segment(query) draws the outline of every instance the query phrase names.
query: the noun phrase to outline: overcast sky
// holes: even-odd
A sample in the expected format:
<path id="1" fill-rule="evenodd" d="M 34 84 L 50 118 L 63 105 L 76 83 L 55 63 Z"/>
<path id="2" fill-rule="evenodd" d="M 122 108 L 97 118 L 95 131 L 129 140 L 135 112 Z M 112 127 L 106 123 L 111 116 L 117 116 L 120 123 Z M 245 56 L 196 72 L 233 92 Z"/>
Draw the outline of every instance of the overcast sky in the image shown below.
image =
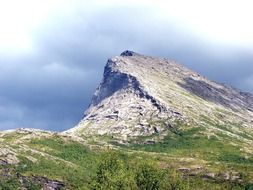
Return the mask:
<path id="1" fill-rule="evenodd" d="M 0 0 L 0 130 L 24 127 L 37 128 L 60 131 L 73 127 L 81 118 L 90 101 L 92 95 L 101 79 L 104 66 L 109 57 L 116 55 L 127 49 L 149 55 L 170 58 L 216 81 L 229 84 L 246 91 L 253 92 L 253 27 L 252 22 L 253 14 L 251 0 L 212 0 L 208 1 L 202 0 L 179 0 L 175 1 L 165 0 L 130 0 L 126 1 L 114 0 L 29 0 Z"/>

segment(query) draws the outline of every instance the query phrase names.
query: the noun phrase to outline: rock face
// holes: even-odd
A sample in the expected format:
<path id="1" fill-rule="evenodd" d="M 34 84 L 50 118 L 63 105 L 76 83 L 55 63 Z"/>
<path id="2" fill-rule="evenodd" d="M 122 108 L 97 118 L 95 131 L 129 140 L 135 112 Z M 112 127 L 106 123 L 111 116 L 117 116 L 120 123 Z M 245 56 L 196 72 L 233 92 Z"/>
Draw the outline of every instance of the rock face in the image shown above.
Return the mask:
<path id="1" fill-rule="evenodd" d="M 19 163 L 19 161 L 16 155 L 16 153 L 11 150 L 10 149 L 1 147 L 0 152 L 0 166 L 2 165 L 13 164 L 14 164 L 14 165 Z"/>
<path id="2" fill-rule="evenodd" d="M 205 123 L 202 117 L 208 117 L 212 121 L 219 121 L 219 123 L 239 125 L 246 128 L 253 128 L 253 95 L 235 89 L 224 85 L 213 82 L 173 61 L 166 59 L 156 58 L 139 54 L 131 51 L 125 51 L 119 56 L 114 57 L 108 60 L 104 70 L 103 80 L 97 89 L 93 97 L 90 105 L 85 113 L 83 118 L 77 126 L 67 131 L 65 133 L 90 135 L 99 134 L 99 135 L 110 134 L 121 136 L 145 136 L 165 132 L 168 128 L 173 127 L 174 123 L 181 121 L 189 124 L 208 126 L 211 122 Z"/>

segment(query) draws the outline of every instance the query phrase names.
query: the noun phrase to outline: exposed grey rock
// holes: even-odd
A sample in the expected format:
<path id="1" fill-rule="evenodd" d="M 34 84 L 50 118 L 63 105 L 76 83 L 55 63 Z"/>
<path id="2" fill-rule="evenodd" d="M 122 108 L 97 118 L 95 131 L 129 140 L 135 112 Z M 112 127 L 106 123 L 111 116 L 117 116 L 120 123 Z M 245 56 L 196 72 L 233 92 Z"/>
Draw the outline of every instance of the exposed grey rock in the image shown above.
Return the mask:
<path id="1" fill-rule="evenodd" d="M 42 190 L 58 190 L 63 189 L 65 185 L 64 184 L 63 182 L 56 180 L 51 180 L 47 178 L 43 177 L 33 176 L 34 177 L 29 177 L 23 176 L 18 174 L 18 177 L 21 183 L 25 188 L 29 182 L 32 181 L 34 183 L 42 186 Z"/>
<path id="2" fill-rule="evenodd" d="M 253 110 L 253 100 L 252 95 L 251 97 L 249 93 L 244 93 L 237 90 L 233 88 L 225 86 L 222 86 L 222 88 L 214 86 L 212 84 L 202 80 L 196 80 L 193 78 L 184 78 L 185 83 L 179 83 L 180 86 L 188 90 L 192 93 L 206 100 L 213 102 L 217 104 L 220 104 L 224 106 L 232 109 L 235 111 L 240 111 L 237 109 L 239 109 L 243 108 L 248 110 L 251 111 Z"/>
<path id="3" fill-rule="evenodd" d="M 16 153 L 9 149 L 10 148 L 5 148 L 1 147 L 0 150 L 0 165 L 8 165 L 6 164 L 14 165 L 19 163 L 19 159 L 17 158 Z"/>
<path id="4" fill-rule="evenodd" d="M 216 175 L 215 173 L 207 173 L 203 175 L 202 178 L 210 179 L 214 179 Z"/>
<path id="5" fill-rule="evenodd" d="M 238 90 L 209 80 L 202 76 L 170 60 L 157 58 L 146 56 L 127 50 L 120 55 L 109 59 L 104 70 L 103 80 L 97 89 L 93 97 L 90 105 L 79 124 L 65 133 L 76 134 L 74 135 L 112 134 L 124 137 L 131 136 L 147 136 L 156 133 L 161 134 L 172 127 L 176 121 L 181 121 L 193 125 L 202 125 L 207 127 L 211 124 L 202 120 L 202 116 L 207 116 L 211 120 L 226 123 L 235 123 L 243 127 L 252 128 L 253 108 L 253 95 Z"/>
<path id="6" fill-rule="evenodd" d="M 7 165 L 8 163 L 6 160 L 0 159 L 0 165 Z"/>
<path id="7" fill-rule="evenodd" d="M 156 141 L 154 140 L 148 140 L 143 144 L 150 144 L 151 145 L 156 143 Z"/>
<path id="8" fill-rule="evenodd" d="M 125 51 L 120 54 L 122 56 L 135 56 L 140 55 L 135 52 L 128 50 Z"/>

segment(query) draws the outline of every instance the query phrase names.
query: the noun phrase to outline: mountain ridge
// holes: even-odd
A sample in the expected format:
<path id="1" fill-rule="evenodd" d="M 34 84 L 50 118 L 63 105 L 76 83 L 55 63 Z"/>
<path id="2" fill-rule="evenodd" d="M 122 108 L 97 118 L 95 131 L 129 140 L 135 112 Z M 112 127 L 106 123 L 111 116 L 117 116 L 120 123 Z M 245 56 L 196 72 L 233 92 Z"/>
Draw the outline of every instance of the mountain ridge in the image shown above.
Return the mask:
<path id="1" fill-rule="evenodd" d="M 0 189 L 97 189 L 109 189 L 102 185 L 117 185 L 118 189 L 143 189 L 139 185 L 147 185 L 155 181 L 158 185 L 157 189 L 171 189 L 173 184 L 180 189 L 196 190 L 209 189 L 239 189 L 244 190 L 253 188 L 253 164 L 252 95 L 212 81 L 185 67 L 167 59 L 155 58 L 130 51 L 125 51 L 121 55 L 109 59 L 105 69 L 103 80 L 96 91 L 82 121 L 76 127 L 62 133 L 31 129 L 21 129 L 5 131 L 0 131 Z M 141 184 L 135 177 L 140 174 L 150 175 Z M 128 180 L 127 176 L 131 176 L 132 181 Z M 122 188 L 122 183 L 129 185 Z M 136 187 L 129 187 L 135 183 Z M 164 181 L 167 186 L 162 186 Z M 106 181 L 100 181 L 101 177 Z"/>
<path id="2" fill-rule="evenodd" d="M 200 125 L 202 116 L 209 115 L 212 120 L 219 119 L 225 123 L 231 122 L 236 124 L 240 123 L 246 127 L 253 128 L 253 122 L 251 119 L 253 116 L 253 95 L 219 83 L 211 81 L 197 73 L 173 61 L 162 58 L 156 58 L 139 54 L 132 51 L 126 50 L 121 55 L 109 59 L 105 67 L 102 81 L 95 92 L 90 105 L 86 111 L 83 118 L 77 126 L 67 131 L 66 133 L 79 134 L 97 134 L 101 135 L 108 134 L 113 134 L 126 137 L 131 136 L 151 135 L 157 133 L 162 133 L 179 121 L 194 125 Z M 161 127 L 161 120 L 165 124 Z M 227 111 L 228 115 L 221 113 Z M 152 123 L 160 123 L 156 126 Z"/>

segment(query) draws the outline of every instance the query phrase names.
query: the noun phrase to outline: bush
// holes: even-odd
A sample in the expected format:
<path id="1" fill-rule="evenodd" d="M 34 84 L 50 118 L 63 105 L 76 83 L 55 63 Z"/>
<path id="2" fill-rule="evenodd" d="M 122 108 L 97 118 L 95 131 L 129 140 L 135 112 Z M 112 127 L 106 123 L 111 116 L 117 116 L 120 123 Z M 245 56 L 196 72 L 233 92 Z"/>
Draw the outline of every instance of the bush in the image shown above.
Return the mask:
<path id="1" fill-rule="evenodd" d="M 160 171 L 153 165 L 150 164 L 152 163 L 144 163 L 137 167 L 137 168 L 135 176 L 135 179 L 138 189 L 143 190 L 158 190 L 160 186 L 162 176 Z"/>
<path id="2" fill-rule="evenodd" d="M 156 164 L 147 160 L 143 161 L 135 162 L 137 161 L 131 162 L 127 159 L 123 159 L 123 157 L 116 153 L 110 153 L 105 156 L 98 166 L 96 173 L 96 175 L 93 179 L 92 184 L 93 189 L 124 190 L 131 190 L 135 189 L 142 190 L 157 190 L 161 189 L 172 190 L 179 190 L 184 189 L 182 180 L 181 175 L 174 170 L 170 169 L 162 169 Z"/>
<path id="3" fill-rule="evenodd" d="M 121 159 L 118 157 L 120 156 L 115 153 L 110 153 L 112 154 L 107 155 L 99 165 L 98 168 L 96 172 L 96 176 L 94 180 L 92 185 L 94 189 L 120 190 L 125 190 L 132 189 L 136 188 L 134 186 L 135 184 L 133 178 L 133 176 L 127 164 Z"/>

